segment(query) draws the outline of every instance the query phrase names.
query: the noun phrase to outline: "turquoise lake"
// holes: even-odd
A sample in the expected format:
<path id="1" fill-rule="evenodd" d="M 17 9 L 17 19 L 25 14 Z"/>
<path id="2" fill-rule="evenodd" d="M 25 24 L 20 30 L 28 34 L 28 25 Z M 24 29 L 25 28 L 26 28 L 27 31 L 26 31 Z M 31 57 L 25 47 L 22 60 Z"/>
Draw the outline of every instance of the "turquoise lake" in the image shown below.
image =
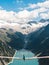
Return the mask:
<path id="1" fill-rule="evenodd" d="M 13 59 L 13 61 L 9 64 L 7 65 L 39 65 L 38 60 L 39 59 L 27 60 L 23 61 L 25 60 L 19 60 Z M 26 58 L 27 57 L 31 57 L 35 56 L 32 52 L 24 50 L 21 50 L 16 52 L 14 57 L 18 57 L 22 58 L 24 54 Z"/>

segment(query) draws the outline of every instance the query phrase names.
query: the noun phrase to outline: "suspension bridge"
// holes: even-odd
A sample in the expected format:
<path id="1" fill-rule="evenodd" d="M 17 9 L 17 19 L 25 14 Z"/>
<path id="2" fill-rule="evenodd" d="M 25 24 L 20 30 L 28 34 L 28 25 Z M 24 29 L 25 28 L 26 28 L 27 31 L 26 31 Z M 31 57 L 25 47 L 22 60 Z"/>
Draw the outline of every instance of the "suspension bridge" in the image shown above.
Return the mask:
<path id="1" fill-rule="evenodd" d="M 25 60 L 29 60 L 38 59 L 49 59 L 49 56 L 43 56 L 39 57 L 35 56 L 36 57 L 26 57 Z M 11 59 L 22 60 L 24 59 L 20 57 L 12 57 L 4 56 L 0 56 L 0 58 L 4 59 L 8 59 L 6 58 Z"/>

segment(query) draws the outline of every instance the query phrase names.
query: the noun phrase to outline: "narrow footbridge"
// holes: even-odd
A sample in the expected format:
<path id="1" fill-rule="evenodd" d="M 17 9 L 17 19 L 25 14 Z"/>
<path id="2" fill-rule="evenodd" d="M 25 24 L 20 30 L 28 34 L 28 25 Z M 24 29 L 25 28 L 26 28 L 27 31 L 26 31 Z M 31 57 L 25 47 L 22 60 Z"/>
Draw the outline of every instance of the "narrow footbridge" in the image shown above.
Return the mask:
<path id="1" fill-rule="evenodd" d="M 49 56 L 43 56 L 39 57 L 35 56 L 36 57 L 26 57 L 25 60 L 29 60 L 38 59 L 49 59 Z M 6 58 L 11 59 L 22 60 L 23 60 L 23 56 L 22 58 L 20 57 L 12 57 L 4 56 L 0 56 L 0 58 L 5 59 Z"/>

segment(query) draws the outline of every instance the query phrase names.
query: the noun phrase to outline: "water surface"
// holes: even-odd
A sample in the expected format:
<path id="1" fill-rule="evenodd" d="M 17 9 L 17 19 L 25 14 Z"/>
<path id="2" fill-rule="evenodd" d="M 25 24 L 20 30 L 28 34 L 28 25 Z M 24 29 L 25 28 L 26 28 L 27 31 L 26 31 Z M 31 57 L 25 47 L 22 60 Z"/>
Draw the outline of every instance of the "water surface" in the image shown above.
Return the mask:
<path id="1" fill-rule="evenodd" d="M 17 60 L 13 59 L 13 62 L 7 65 L 39 65 L 38 60 L 39 59 L 27 60 L 23 61 L 25 60 Z M 22 58 L 24 54 L 26 58 L 27 57 L 33 57 L 34 55 L 32 52 L 24 50 L 19 50 L 21 51 L 17 51 L 15 55 L 15 57 L 19 57 Z"/>

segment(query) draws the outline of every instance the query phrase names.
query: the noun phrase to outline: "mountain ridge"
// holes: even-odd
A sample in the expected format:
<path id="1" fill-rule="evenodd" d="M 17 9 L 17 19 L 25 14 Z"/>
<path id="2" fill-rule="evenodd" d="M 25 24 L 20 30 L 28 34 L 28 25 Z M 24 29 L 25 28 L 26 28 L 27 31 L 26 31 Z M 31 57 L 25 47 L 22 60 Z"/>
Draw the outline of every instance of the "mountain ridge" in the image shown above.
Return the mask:
<path id="1" fill-rule="evenodd" d="M 48 49 L 49 49 L 49 44 L 48 43 L 49 43 L 49 24 L 46 25 L 46 26 L 42 26 L 42 27 L 40 27 L 40 28 L 34 31 L 32 31 L 29 34 L 23 34 L 24 33 L 18 32 L 18 31 L 15 31 L 13 29 L 10 28 L 10 29 L 6 29 L 6 28 L 0 28 L 0 55 L 12 56 L 12 58 L 16 50 L 24 49 L 23 48 L 27 50 L 30 50 L 32 53 L 34 53 L 36 56 L 38 53 L 42 53 L 39 56 L 46 56 L 49 55 L 49 50 Z M 49 59 L 43 59 L 41 60 L 41 59 L 39 59 L 39 65 L 49 65 L 49 63 L 47 64 L 47 62 L 49 61 Z M 6 61 L 6 59 L 0 59 L 0 63 L 3 65 L 3 64 L 5 65 L 4 62 L 7 63 L 11 61 L 11 59 L 9 59 Z M 27 40 L 27 45 L 26 43 L 25 40 Z M 3 52 L 4 51 L 4 53 Z M 5 61 L 3 62 L 3 61 Z M 25 47 L 24 47 L 25 46 Z M 2 52 L 2 53 L 1 53 Z M 46 62 L 47 61 L 47 62 Z"/>

